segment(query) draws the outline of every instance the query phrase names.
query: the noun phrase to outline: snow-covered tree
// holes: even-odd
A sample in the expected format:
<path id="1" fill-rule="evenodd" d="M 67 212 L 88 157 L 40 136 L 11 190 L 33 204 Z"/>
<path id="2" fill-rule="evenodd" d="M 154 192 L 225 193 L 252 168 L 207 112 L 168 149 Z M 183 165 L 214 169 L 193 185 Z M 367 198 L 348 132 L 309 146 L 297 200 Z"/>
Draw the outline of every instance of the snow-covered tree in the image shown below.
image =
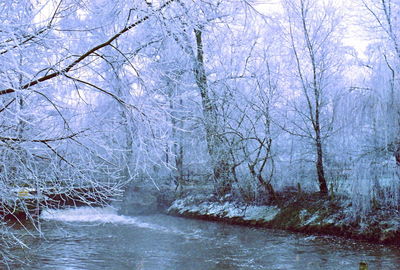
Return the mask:
<path id="1" fill-rule="evenodd" d="M 340 89 L 340 78 L 343 50 L 341 43 L 340 21 L 341 17 L 337 9 L 326 1 L 301 0 L 297 1 L 284 1 L 287 19 L 283 23 L 284 33 L 289 47 L 288 80 L 287 102 L 291 111 L 288 115 L 287 124 L 281 127 L 291 134 L 303 138 L 310 142 L 314 150 L 316 174 L 320 192 L 324 194 L 328 194 L 328 188 L 324 165 L 325 153 L 325 141 L 332 131 L 332 122 L 334 118 L 335 102 Z"/>

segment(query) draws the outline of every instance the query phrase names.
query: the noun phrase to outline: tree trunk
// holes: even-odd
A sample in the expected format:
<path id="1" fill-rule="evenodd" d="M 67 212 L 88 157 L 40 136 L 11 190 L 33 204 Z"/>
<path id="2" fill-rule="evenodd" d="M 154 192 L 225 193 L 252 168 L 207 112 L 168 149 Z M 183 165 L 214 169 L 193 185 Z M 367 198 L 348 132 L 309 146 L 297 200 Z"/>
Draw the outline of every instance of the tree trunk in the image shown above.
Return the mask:
<path id="1" fill-rule="evenodd" d="M 399 167 L 400 165 L 400 142 L 397 146 L 396 150 L 395 150 L 394 154 L 396 161 L 396 163 Z"/>
<path id="2" fill-rule="evenodd" d="M 269 181 L 265 181 L 261 173 L 256 173 L 254 164 L 248 164 L 248 166 L 250 173 L 253 177 L 257 179 L 260 184 L 264 189 L 264 190 L 272 199 L 276 199 L 276 197 L 275 192 L 273 187 Z"/>
<path id="3" fill-rule="evenodd" d="M 328 190 L 326 181 L 324 173 L 323 160 L 323 153 L 321 141 L 320 136 L 317 136 L 317 140 L 316 145 L 317 155 L 316 166 L 318 179 L 319 185 L 319 189 L 321 194 L 328 194 Z"/>
<path id="4" fill-rule="evenodd" d="M 202 100 L 203 111 L 207 145 L 213 168 L 213 176 L 215 183 L 215 190 L 220 197 L 231 192 L 232 186 L 231 175 L 227 152 L 224 148 L 224 141 L 218 131 L 218 127 L 216 110 L 216 106 L 210 97 L 206 74 L 205 75 L 204 56 L 202 37 L 202 31 L 197 29 L 194 30 L 196 41 L 197 50 L 196 59 L 196 63 L 194 71 L 196 83 L 199 88 Z"/>

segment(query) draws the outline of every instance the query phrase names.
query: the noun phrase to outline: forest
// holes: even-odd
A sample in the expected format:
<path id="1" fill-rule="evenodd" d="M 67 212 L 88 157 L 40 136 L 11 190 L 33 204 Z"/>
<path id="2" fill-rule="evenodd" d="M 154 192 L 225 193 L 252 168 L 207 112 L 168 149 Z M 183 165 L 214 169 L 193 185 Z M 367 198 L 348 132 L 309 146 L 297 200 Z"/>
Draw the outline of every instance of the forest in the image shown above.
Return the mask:
<path id="1" fill-rule="evenodd" d="M 162 185 L 169 185 L 178 191 L 186 186 L 209 186 L 217 196 L 258 203 L 274 197 L 277 192 L 294 189 L 350 200 L 354 211 L 364 216 L 376 206 L 400 209 L 400 2 L 393 0 L 367 0 L 345 1 L 321 0 L 133 0 L 7 0 L 0 3 L 0 197 L 2 216 L 13 211 L 7 204 L 26 190 L 35 190 L 39 195 L 46 190 L 74 190 L 78 187 L 97 187 L 106 185 L 112 194 L 131 182 L 140 181 L 156 190 Z M 9 225 L 2 218 L 0 231 L 3 247 L 22 244 L 9 232 Z M 0 250 L 2 260 L 8 255 L 5 250 Z"/>

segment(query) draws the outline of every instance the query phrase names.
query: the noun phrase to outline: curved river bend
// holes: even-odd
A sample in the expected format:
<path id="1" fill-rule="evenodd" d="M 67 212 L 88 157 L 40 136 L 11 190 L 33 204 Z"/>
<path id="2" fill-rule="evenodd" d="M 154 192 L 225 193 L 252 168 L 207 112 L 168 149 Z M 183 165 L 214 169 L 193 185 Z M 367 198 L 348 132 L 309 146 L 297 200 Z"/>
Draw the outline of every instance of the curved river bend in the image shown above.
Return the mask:
<path id="1" fill-rule="evenodd" d="M 28 265 L 11 265 L 11 269 L 70 270 L 126 269 L 133 270 L 164 270 L 216 269 L 220 270 L 249 269 L 269 269 L 274 270 L 283 269 L 357 269 L 360 261 L 368 262 L 370 269 L 400 269 L 400 248 L 376 245 L 333 237 L 311 236 L 257 228 L 252 228 L 160 215 L 132 217 L 118 215 L 113 208 L 79 208 L 77 209 L 52 211 L 43 213 L 42 229 L 45 239 L 26 240 L 32 248 L 23 252 L 30 261 Z"/>

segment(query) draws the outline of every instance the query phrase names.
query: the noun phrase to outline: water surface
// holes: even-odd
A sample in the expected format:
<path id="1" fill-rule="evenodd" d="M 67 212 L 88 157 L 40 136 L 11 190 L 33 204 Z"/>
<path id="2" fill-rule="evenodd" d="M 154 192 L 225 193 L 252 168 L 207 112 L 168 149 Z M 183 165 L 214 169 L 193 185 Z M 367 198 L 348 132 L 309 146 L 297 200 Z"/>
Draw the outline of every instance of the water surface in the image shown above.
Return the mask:
<path id="1" fill-rule="evenodd" d="M 216 269 L 220 270 L 247 269 L 357 269 L 360 261 L 367 261 L 371 269 L 400 269 L 400 248 L 378 245 L 332 237 L 312 236 L 265 229 L 246 227 L 160 215 L 131 217 L 119 215 L 111 208 L 84 208 L 48 211 L 42 214 L 42 228 L 45 239 L 33 239 L 27 236 L 26 240 L 32 248 L 23 252 L 30 261 L 28 265 L 13 265 L 11 269 L 93 270 L 97 269 L 162 270 Z"/>

